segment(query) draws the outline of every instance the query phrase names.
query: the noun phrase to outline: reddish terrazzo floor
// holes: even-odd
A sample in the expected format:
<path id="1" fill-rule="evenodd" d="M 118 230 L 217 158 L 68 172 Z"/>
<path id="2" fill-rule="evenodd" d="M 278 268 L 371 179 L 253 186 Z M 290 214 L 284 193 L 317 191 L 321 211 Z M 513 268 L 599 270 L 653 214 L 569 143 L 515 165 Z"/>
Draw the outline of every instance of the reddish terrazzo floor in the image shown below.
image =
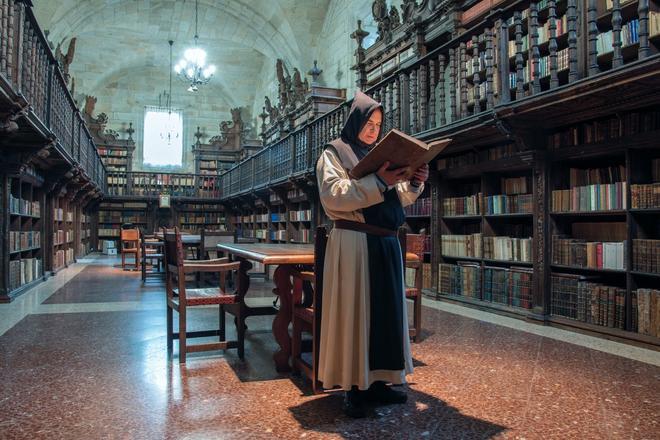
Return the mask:
<path id="1" fill-rule="evenodd" d="M 579 439 L 660 438 L 660 368 L 589 349 L 427 308 L 423 342 L 412 345 L 417 370 L 410 378 L 409 401 L 406 405 L 375 408 L 367 419 L 354 421 L 341 414 L 341 393 L 312 396 L 306 380 L 276 373 L 271 357 L 276 345 L 270 331 L 272 317 L 250 317 L 245 362 L 238 360 L 235 351 L 191 355 L 186 366 L 167 360 L 165 345 L 165 316 L 162 286 L 152 281 L 144 288 L 137 273 L 123 272 L 110 266 L 91 265 L 47 300 L 48 305 L 130 301 L 146 307 L 138 311 L 30 314 L 0 338 L 0 438 L 134 439 L 305 438 L 472 438 Z M 215 309 L 195 311 L 189 329 L 211 328 L 217 321 Z M 269 296 L 271 284 L 254 282 L 254 296 Z"/>

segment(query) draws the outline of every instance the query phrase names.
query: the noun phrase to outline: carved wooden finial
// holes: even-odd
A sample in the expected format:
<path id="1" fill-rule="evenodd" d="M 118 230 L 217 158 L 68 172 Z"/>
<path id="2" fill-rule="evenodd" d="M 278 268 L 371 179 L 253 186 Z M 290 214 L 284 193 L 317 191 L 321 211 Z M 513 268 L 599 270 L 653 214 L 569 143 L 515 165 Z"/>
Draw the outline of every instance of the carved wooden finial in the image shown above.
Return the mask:
<path id="1" fill-rule="evenodd" d="M 312 76 L 312 84 L 316 84 L 318 78 L 323 71 L 323 70 L 318 68 L 317 64 L 317 60 L 314 60 L 313 64 L 314 64 L 312 68 L 308 71 L 308 75 Z"/>

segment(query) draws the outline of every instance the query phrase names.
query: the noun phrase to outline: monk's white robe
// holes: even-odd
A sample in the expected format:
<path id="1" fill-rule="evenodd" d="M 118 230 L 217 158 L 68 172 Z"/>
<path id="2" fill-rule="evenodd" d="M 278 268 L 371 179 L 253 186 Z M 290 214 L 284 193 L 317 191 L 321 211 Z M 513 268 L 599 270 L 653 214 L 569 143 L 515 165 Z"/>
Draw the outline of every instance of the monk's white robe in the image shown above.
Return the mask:
<path id="1" fill-rule="evenodd" d="M 404 365 L 404 370 L 369 370 L 370 287 L 367 239 L 366 234 L 351 230 L 333 229 L 330 233 L 325 255 L 322 316 L 320 340 L 319 377 L 326 389 L 339 386 L 347 391 L 354 385 L 366 390 L 373 381 L 383 381 L 398 384 L 406 383 L 406 375 L 413 372 L 405 297 L 401 298 L 403 305 Z M 321 202 L 326 213 L 331 220 L 341 219 L 365 222 L 361 209 L 381 202 L 385 199 L 379 181 L 375 174 L 368 175 L 360 179 L 350 179 L 334 149 L 326 147 L 317 164 L 317 176 Z M 403 207 L 414 203 L 423 190 L 423 185 L 417 188 L 406 182 L 395 185 Z M 353 165 L 357 162 L 357 157 L 352 157 Z"/>

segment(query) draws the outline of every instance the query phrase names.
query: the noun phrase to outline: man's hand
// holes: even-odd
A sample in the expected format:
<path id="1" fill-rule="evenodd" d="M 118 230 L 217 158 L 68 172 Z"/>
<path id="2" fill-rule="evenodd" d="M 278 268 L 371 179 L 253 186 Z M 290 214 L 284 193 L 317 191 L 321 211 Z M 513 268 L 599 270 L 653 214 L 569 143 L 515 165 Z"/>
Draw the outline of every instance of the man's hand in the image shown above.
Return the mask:
<path id="1" fill-rule="evenodd" d="M 411 183 L 415 184 L 418 186 L 425 182 L 428 178 L 429 176 L 429 168 L 428 164 L 424 164 L 417 169 L 411 179 Z"/>
<path id="2" fill-rule="evenodd" d="M 402 167 L 391 170 L 386 169 L 390 166 L 390 161 L 386 161 L 380 168 L 376 173 L 388 186 L 390 186 L 404 180 L 405 175 L 408 171 L 408 167 Z"/>

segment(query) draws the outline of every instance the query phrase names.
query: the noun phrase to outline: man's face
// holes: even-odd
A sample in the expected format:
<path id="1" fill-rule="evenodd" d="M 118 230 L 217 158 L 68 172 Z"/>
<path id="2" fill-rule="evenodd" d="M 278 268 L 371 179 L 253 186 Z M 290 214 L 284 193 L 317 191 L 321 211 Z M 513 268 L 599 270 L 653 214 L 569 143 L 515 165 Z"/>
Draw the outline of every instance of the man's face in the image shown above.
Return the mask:
<path id="1" fill-rule="evenodd" d="M 382 121 L 382 113 L 380 109 L 373 112 L 365 125 L 360 132 L 358 139 L 365 144 L 370 145 L 376 142 L 378 138 L 380 132 Z"/>

